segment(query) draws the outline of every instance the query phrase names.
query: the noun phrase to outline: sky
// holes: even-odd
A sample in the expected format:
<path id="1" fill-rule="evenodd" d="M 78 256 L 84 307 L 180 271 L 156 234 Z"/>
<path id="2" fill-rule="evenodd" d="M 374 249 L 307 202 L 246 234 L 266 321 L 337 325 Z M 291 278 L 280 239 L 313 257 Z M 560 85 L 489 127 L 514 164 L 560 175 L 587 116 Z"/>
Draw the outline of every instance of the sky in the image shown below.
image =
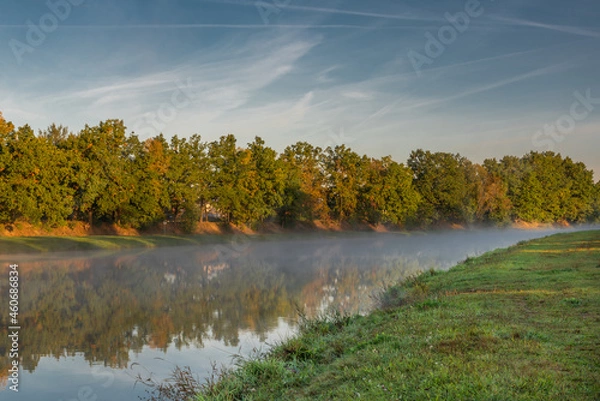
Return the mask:
<path id="1" fill-rule="evenodd" d="M 585 163 L 600 180 L 600 2 L 596 0 L 462 0 L 458 1 L 390 0 L 258 0 L 2 0 L 0 7 L 0 112 L 17 126 L 28 124 L 38 131 L 54 123 L 65 125 L 73 132 L 107 119 L 123 119 L 129 130 L 144 139 L 163 133 L 166 137 L 199 134 L 208 142 L 233 132 L 241 147 L 259 136 L 278 152 L 300 140 L 322 147 L 345 144 L 357 152 L 374 157 L 389 155 L 403 163 L 414 149 L 459 153 L 477 163 L 489 158 L 551 150 Z"/>

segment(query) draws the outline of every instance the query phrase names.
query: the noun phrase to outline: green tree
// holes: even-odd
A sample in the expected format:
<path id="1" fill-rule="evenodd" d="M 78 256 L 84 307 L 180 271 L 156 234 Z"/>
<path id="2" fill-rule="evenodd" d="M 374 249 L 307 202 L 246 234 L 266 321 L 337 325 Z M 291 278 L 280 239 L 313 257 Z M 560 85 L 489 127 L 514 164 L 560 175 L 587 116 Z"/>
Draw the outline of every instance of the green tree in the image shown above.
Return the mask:
<path id="1" fill-rule="evenodd" d="M 477 207 L 476 217 L 478 221 L 486 223 L 501 224 L 507 224 L 510 220 L 512 209 L 512 204 L 508 195 L 508 186 L 497 172 L 496 166 L 497 162 L 494 160 L 486 160 L 483 166 L 476 166 L 478 176 L 480 181 L 478 186 Z"/>
<path id="2" fill-rule="evenodd" d="M 60 148 L 65 148 L 67 139 L 69 137 L 69 133 L 68 128 L 61 125 L 57 125 L 53 123 L 44 131 L 39 131 L 39 136 L 43 138 L 53 145 Z"/>
<path id="3" fill-rule="evenodd" d="M 593 173 L 586 169 L 584 163 L 575 163 L 568 157 L 563 159 L 561 155 L 553 152 L 531 152 L 519 159 L 513 156 L 504 157 L 497 164 L 494 160 L 486 161 L 486 167 L 492 174 L 498 174 L 507 185 L 507 194 L 513 206 L 512 213 L 512 219 L 532 222 L 543 222 L 566 221 L 578 222 L 587 220 L 592 212 L 593 185 Z"/>
<path id="4" fill-rule="evenodd" d="M 285 225 L 296 222 L 312 222 L 316 220 L 327 220 L 329 212 L 325 184 L 325 176 L 321 165 L 322 155 L 322 149 L 305 142 L 298 142 L 295 144 L 287 147 L 280 156 L 285 177 L 285 185 L 282 198 L 282 204 L 278 212 L 280 221 Z"/>
<path id="5" fill-rule="evenodd" d="M 3 116 L 2 112 L 0 112 L 0 134 L 3 137 L 14 131 L 14 126 L 11 121 L 6 121 Z"/>
<path id="6" fill-rule="evenodd" d="M 325 172 L 328 192 L 328 204 L 333 216 L 332 217 L 341 222 L 356 219 L 359 199 L 359 194 L 365 184 L 364 170 L 363 165 L 366 161 L 366 157 L 363 159 L 356 153 L 344 145 L 333 148 L 329 147 L 325 150 L 323 163 Z"/>
<path id="7" fill-rule="evenodd" d="M 569 191 L 565 184 L 565 177 L 563 167 L 563 161 L 561 156 L 552 152 L 531 152 L 524 156 L 523 160 L 526 166 L 526 174 L 524 178 L 526 191 L 522 191 L 522 195 L 532 200 L 532 205 L 536 207 L 537 217 L 533 219 L 534 221 L 551 222 L 563 218 L 564 214 L 563 207 L 568 201 L 569 195 Z"/>
<path id="8" fill-rule="evenodd" d="M 223 136 L 218 140 L 210 143 L 208 152 L 210 164 L 211 177 L 209 183 L 209 191 L 211 202 L 218 211 L 223 215 L 224 219 L 227 223 L 239 223 L 248 221 L 250 217 L 249 211 L 244 208 L 249 204 L 249 194 L 244 185 L 249 183 L 249 175 L 250 155 L 247 150 L 237 148 L 235 136 L 231 135 Z"/>
<path id="9" fill-rule="evenodd" d="M 412 152 L 407 163 L 413 172 L 414 184 L 422 198 L 417 215 L 421 224 L 450 223 L 469 223 L 474 220 L 477 204 L 477 189 L 472 163 L 458 154 L 424 151 L 420 149 Z"/>
<path id="10" fill-rule="evenodd" d="M 575 163 L 568 156 L 563 163 L 565 176 L 564 181 L 568 191 L 569 196 L 566 203 L 562 208 L 562 219 L 573 222 L 582 222 L 590 220 L 594 212 L 594 199 L 596 190 L 593 179 L 593 172 L 587 169 L 584 163 L 579 162 Z"/>
<path id="11" fill-rule="evenodd" d="M 9 222 L 13 220 L 13 217 L 9 208 L 11 202 L 10 197 L 10 186 L 8 179 L 9 170 L 12 166 L 11 143 L 14 129 L 14 125 L 10 122 L 5 120 L 1 112 L 0 113 L 0 222 Z"/>
<path id="12" fill-rule="evenodd" d="M 250 154 L 250 169 L 249 174 L 245 183 L 245 189 L 250 193 L 248 207 L 251 221 L 255 222 L 257 221 L 262 222 L 267 218 L 275 215 L 277 210 L 282 206 L 285 182 L 284 181 L 285 177 L 282 163 L 277 158 L 277 154 L 273 149 L 266 147 L 264 142 L 260 137 L 256 137 L 254 141 L 248 145 L 248 150 Z"/>
<path id="13" fill-rule="evenodd" d="M 94 220 L 119 223 L 123 209 L 127 207 L 135 191 L 135 180 L 131 173 L 133 169 L 136 140 L 126 137 L 125 126 L 121 120 L 109 120 L 93 127 L 87 126 L 77 135 L 70 136 L 67 140 L 67 148 L 75 154 L 75 161 L 72 185 L 75 191 L 75 210 L 78 215 L 87 217 L 88 223 L 92 224 Z"/>
<path id="14" fill-rule="evenodd" d="M 71 172 L 68 158 L 65 152 L 55 146 L 43 137 L 36 137 L 32 129 L 27 125 L 7 133 L 10 124 L 4 125 L 0 149 L 0 179 L 2 183 L 3 190 L 0 196 L 0 218 L 5 222 L 14 222 L 20 219 L 35 224 L 62 225 L 72 211 L 73 192 L 68 185 L 68 180 Z"/>
<path id="15" fill-rule="evenodd" d="M 128 138 L 128 147 L 131 152 L 125 166 L 134 186 L 134 190 L 126 203 L 120 206 L 120 218 L 122 223 L 136 228 L 153 225 L 164 220 L 165 212 L 170 208 L 169 199 L 165 177 L 170 168 L 171 158 L 169 154 L 168 144 L 162 135 L 141 142 L 133 135 Z"/>
<path id="16" fill-rule="evenodd" d="M 420 196 L 413 186 L 412 179 L 412 171 L 403 165 L 397 163 L 388 156 L 381 159 L 371 159 L 364 165 L 365 173 L 365 183 L 360 194 L 359 207 L 361 219 L 372 224 L 386 223 L 403 224 L 417 212 Z"/>
<path id="17" fill-rule="evenodd" d="M 170 202 L 170 210 L 173 217 L 181 215 L 184 232 L 192 232 L 199 220 L 203 220 L 203 213 L 209 201 L 210 169 L 210 161 L 207 152 L 207 145 L 201 141 L 200 135 L 193 135 L 187 139 L 174 136 L 171 141 L 170 152 L 170 167 L 166 173 L 167 185 Z"/>
<path id="18" fill-rule="evenodd" d="M 600 180 L 595 184 L 593 200 L 592 201 L 592 208 L 593 210 L 589 219 L 590 221 L 598 223 L 600 222 Z"/>

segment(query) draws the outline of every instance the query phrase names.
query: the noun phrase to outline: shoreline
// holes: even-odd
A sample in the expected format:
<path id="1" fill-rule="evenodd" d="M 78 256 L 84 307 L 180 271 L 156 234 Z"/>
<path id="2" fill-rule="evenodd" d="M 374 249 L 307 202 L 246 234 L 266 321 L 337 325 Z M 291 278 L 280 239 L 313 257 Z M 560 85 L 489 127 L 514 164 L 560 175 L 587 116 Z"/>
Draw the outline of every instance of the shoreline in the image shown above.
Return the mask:
<path id="1" fill-rule="evenodd" d="M 375 225 L 364 223 L 352 223 L 314 220 L 316 221 L 299 223 L 292 227 L 284 227 L 278 224 L 271 222 L 262 223 L 256 228 L 219 222 L 198 222 L 192 233 L 185 233 L 179 228 L 178 223 L 170 222 L 164 225 L 160 224 L 144 229 L 134 229 L 106 223 L 91 226 L 79 221 L 58 227 L 37 226 L 24 222 L 0 225 L 0 238 L 9 237 L 79 237 L 108 235 L 136 237 L 162 235 L 178 236 L 242 234 L 253 235 L 285 233 L 336 232 L 392 232 L 413 231 L 464 230 L 482 228 L 512 228 L 523 229 L 564 228 L 574 226 L 589 225 L 594 223 L 571 223 L 564 221 L 560 221 L 549 223 L 514 221 L 501 225 L 487 224 L 462 224 L 450 223 L 421 227 L 417 225 L 408 226 L 388 225 L 383 224 Z"/>
<path id="2" fill-rule="evenodd" d="M 423 235 L 441 233 L 452 231 L 463 232 L 492 229 L 497 230 L 541 231 L 548 230 L 577 230 L 594 229 L 595 226 L 585 225 L 568 227 L 552 225 L 545 225 L 534 227 L 472 227 L 464 228 L 448 227 L 425 230 L 319 230 L 291 230 L 275 232 L 251 232 L 239 230 L 229 232 L 193 234 L 186 235 L 178 234 L 165 234 L 118 235 L 112 234 L 76 235 L 62 235 L 0 236 L 0 255 L 9 255 L 35 253 L 106 250 L 118 250 L 152 248 L 193 245 L 220 244 L 250 240 L 289 240 L 321 237 L 326 236 L 352 236 L 374 234 Z"/>
<path id="3" fill-rule="evenodd" d="M 275 346 L 265 354 L 240 361 L 236 369 L 217 372 L 216 379 L 199 387 L 198 400 L 271 399 L 311 400 L 316 399 L 503 399 L 526 400 L 569 399 L 593 400 L 600 395 L 600 345 L 596 341 L 600 323 L 600 230 L 557 234 L 489 252 L 476 258 L 469 258 L 445 272 L 429 271 L 388 289 L 377 297 L 381 308 L 366 316 L 343 316 L 335 314 L 304 323 L 298 335 Z"/>
<path id="4" fill-rule="evenodd" d="M 569 230 L 578 230 L 593 229 L 600 226 L 587 224 L 575 225 L 553 224 L 527 224 L 517 223 L 502 227 L 492 226 L 472 226 L 468 227 L 458 226 L 433 227 L 425 230 L 419 229 L 403 229 L 396 227 L 392 229 L 381 227 L 354 227 L 282 229 L 274 229 L 271 225 L 259 230 L 220 225 L 213 223 L 204 223 L 204 227 L 194 234 L 160 233 L 146 232 L 142 233 L 120 232 L 112 232 L 105 228 L 90 234 L 77 231 L 70 233 L 60 229 L 49 232 L 39 228 L 33 231 L 29 226 L 24 230 L 28 235 L 17 235 L 24 233 L 14 230 L 8 235 L 3 235 L 0 229 L 0 254 L 7 255 L 23 253 L 35 253 L 69 251 L 102 250 L 112 250 L 210 244 L 227 242 L 233 238 L 266 239 L 272 238 L 283 239 L 289 239 L 335 235 L 358 235 L 382 233 L 409 235 L 421 235 L 452 231 L 461 232 L 490 229 L 503 230 L 525 230 L 529 231 L 562 229 Z"/>

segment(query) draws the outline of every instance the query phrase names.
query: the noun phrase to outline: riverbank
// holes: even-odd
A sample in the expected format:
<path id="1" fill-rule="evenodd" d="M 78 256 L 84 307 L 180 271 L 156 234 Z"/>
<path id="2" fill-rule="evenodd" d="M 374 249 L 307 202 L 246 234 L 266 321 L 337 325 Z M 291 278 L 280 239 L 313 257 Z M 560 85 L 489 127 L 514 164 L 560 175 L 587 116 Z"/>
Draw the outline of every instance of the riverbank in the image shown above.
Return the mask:
<path id="1" fill-rule="evenodd" d="M 124 230 L 114 226 L 103 226 L 87 229 L 80 225 L 70 228 L 66 227 L 47 230 L 39 227 L 23 226 L 12 228 L 9 232 L 5 227 L 0 229 L 0 254 L 7 254 L 96 250 L 113 250 L 137 248 L 151 248 L 169 246 L 195 245 L 199 244 L 238 243 L 252 238 L 291 239 L 309 235 L 356 235 L 371 232 L 388 232 L 404 234 L 423 234 L 418 230 L 402 230 L 397 227 L 371 226 L 352 226 L 340 224 L 322 224 L 283 229 L 275 224 L 266 224 L 258 230 L 216 223 L 200 223 L 195 234 L 184 234 L 177 232 L 161 232 L 157 230 L 142 232 L 131 230 Z M 550 224 L 524 225 L 519 222 L 503 229 L 540 230 L 568 227 L 563 224 Z M 427 232 L 440 232 L 451 230 L 489 229 L 493 227 L 464 227 L 455 225 L 430 228 Z"/>
<path id="2" fill-rule="evenodd" d="M 164 235 L 174 236 L 207 235 L 223 235 L 239 233 L 254 235 L 282 233 L 329 232 L 375 232 L 402 231 L 406 229 L 416 230 L 420 227 L 401 227 L 397 225 L 381 224 L 375 225 L 364 223 L 351 223 L 334 221 L 314 220 L 316 221 L 297 223 L 292 226 L 284 226 L 271 222 L 264 222 L 253 229 L 247 226 L 218 222 L 198 222 L 192 232 L 184 232 L 178 223 L 170 222 L 163 223 L 141 230 L 105 223 L 97 225 L 91 225 L 78 221 L 70 222 L 66 225 L 58 227 L 38 226 L 23 222 L 0 225 L 0 239 L 6 237 L 75 237 L 113 235 L 118 236 L 141 236 Z M 531 223 L 520 221 L 515 221 L 501 226 L 476 224 L 466 226 L 458 224 L 439 224 L 427 228 L 433 230 L 480 228 L 507 228 L 528 229 L 561 228 L 570 227 L 569 223 L 564 221 L 552 223 Z"/>
<path id="3" fill-rule="evenodd" d="M 170 247 L 209 244 L 219 244 L 231 247 L 231 249 L 239 251 L 245 244 L 252 240 L 273 241 L 282 240 L 291 241 L 298 239 L 314 238 L 317 236 L 326 238 L 331 236 L 347 238 L 365 233 L 358 231 L 326 232 L 291 232 L 266 234 L 256 233 L 249 234 L 238 231 L 234 233 L 204 234 L 188 235 L 146 235 L 132 236 L 110 235 L 70 236 L 36 236 L 14 237 L 0 237 L 0 255 L 27 254 L 54 252 L 107 250 L 115 251 L 128 249 Z M 401 235 L 410 235 L 406 232 L 395 232 Z"/>
<path id="4" fill-rule="evenodd" d="M 238 370 L 224 372 L 218 381 L 210 384 L 198 400 L 228 400 L 241 399 L 264 400 L 366 399 L 370 400 L 415 399 L 541 400 L 556 399 L 596 400 L 600 395 L 600 230 L 555 235 L 519 244 L 507 249 L 494 251 L 474 259 L 468 259 L 447 272 L 428 272 L 386 291 L 377 298 L 382 308 L 365 317 L 332 315 L 319 321 L 305 321 L 299 335 L 276 346 L 265 356 L 240 362 Z"/>
<path id="5" fill-rule="evenodd" d="M 140 248 L 152 248 L 159 247 L 191 245 L 214 242 L 225 241 L 225 239 L 219 239 L 216 235 L 206 236 L 178 236 L 158 235 L 136 236 L 99 235 L 97 236 L 60 236 L 18 237 L 0 237 L 0 254 L 9 255 L 9 254 L 76 251 L 103 250 L 114 250 Z"/>

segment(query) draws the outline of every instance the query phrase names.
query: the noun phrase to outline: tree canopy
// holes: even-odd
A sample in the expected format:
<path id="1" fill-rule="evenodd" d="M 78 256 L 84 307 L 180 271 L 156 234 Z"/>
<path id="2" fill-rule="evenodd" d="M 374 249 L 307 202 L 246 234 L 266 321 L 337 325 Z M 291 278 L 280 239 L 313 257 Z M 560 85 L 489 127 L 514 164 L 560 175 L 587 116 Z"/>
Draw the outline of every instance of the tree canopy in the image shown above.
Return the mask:
<path id="1" fill-rule="evenodd" d="M 389 157 L 374 158 L 359 154 L 344 145 L 322 149 L 305 142 L 289 145 L 280 155 L 258 136 L 243 148 L 232 133 L 212 142 L 204 142 L 198 134 L 185 139 L 175 136 L 168 141 L 161 135 L 143 140 L 127 130 L 122 120 L 108 120 L 74 133 L 54 124 L 37 134 L 27 125 L 17 128 L 0 114 L 0 223 L 9 224 L 22 221 L 37 225 L 61 226 L 72 220 L 90 224 L 107 223 L 136 228 L 152 227 L 166 220 L 178 222 L 184 231 L 193 231 L 197 223 L 210 217 L 228 223 L 254 225 L 273 221 L 286 226 L 318 220 L 352 223 L 425 226 L 445 224 L 504 224 L 518 220 L 529 222 L 587 222 L 600 220 L 600 182 L 594 184 L 593 173 L 582 163 L 553 152 L 531 152 L 521 157 L 507 156 L 477 164 L 460 155 L 416 149 L 404 165 Z"/>

